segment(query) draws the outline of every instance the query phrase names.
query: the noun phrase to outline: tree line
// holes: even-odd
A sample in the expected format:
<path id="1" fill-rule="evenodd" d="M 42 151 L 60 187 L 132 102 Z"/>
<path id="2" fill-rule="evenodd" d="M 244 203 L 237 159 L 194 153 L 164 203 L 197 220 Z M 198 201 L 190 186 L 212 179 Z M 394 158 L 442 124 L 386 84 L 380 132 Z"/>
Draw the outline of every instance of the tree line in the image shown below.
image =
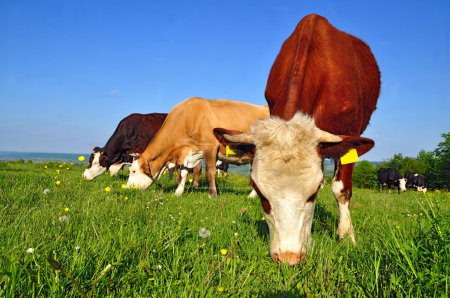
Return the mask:
<path id="1" fill-rule="evenodd" d="M 450 189 L 450 132 L 441 135 L 444 140 L 438 144 L 437 148 L 431 151 L 421 150 L 416 157 L 405 157 L 402 153 L 394 154 L 393 157 L 375 165 L 368 161 L 364 160 L 358 163 L 353 174 L 353 185 L 362 188 L 377 188 L 378 184 L 377 173 L 380 168 L 394 168 L 398 170 L 403 177 L 406 172 L 412 172 L 424 175 L 428 189 Z"/>

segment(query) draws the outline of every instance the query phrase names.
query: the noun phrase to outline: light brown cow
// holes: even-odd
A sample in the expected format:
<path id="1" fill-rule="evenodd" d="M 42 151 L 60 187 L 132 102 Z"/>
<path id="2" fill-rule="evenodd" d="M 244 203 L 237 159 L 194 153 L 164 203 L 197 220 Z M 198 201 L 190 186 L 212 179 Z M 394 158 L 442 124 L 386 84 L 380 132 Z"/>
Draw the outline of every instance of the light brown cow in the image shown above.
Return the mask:
<path id="1" fill-rule="evenodd" d="M 224 153 L 224 148 L 219 148 L 220 144 L 214 135 L 213 128 L 222 127 L 226 129 L 246 132 L 257 120 L 267 118 L 269 114 L 268 107 L 241 102 L 222 99 L 210 100 L 197 97 L 192 97 L 178 104 L 171 110 L 162 126 L 143 153 L 138 158 L 134 160 L 130 168 L 130 174 L 127 187 L 147 188 L 160 177 L 167 161 L 173 161 L 182 166 L 181 180 L 175 193 L 180 196 L 183 192 L 188 168 L 193 168 L 204 158 L 206 166 L 206 173 L 209 183 L 209 196 L 217 196 L 215 181 L 216 165 L 217 156 L 221 160 L 229 163 L 238 164 L 248 163 L 252 159 L 232 157 L 228 159 Z"/>

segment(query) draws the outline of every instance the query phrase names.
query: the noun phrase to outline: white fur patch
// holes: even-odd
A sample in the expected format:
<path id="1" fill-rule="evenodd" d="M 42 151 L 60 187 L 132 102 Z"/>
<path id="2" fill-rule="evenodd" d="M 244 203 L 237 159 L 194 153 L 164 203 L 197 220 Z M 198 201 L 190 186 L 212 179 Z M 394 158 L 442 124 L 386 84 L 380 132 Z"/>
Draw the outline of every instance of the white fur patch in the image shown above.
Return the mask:
<path id="1" fill-rule="evenodd" d="M 339 181 L 333 180 L 332 185 L 332 190 L 335 195 L 335 196 L 339 196 L 341 193 L 344 187 L 343 182 L 338 180 Z"/>
<path id="2" fill-rule="evenodd" d="M 120 164 L 115 164 L 111 165 L 109 169 L 111 177 L 112 176 L 113 176 L 117 175 L 120 170 L 124 164 L 125 163 L 118 163 Z"/>
<path id="3" fill-rule="evenodd" d="M 183 162 L 183 164 L 186 168 L 190 168 L 191 169 L 198 165 L 198 163 L 200 163 L 204 156 L 202 151 L 194 152 L 195 151 L 190 151 L 188 155 L 185 158 Z"/>
<path id="4" fill-rule="evenodd" d="M 349 206 L 349 202 L 342 203 L 338 200 L 339 210 L 339 217 L 338 234 L 340 239 L 343 239 L 347 233 L 349 235 L 352 242 L 356 243 L 355 239 L 353 226 L 352 226 L 350 213 Z"/>

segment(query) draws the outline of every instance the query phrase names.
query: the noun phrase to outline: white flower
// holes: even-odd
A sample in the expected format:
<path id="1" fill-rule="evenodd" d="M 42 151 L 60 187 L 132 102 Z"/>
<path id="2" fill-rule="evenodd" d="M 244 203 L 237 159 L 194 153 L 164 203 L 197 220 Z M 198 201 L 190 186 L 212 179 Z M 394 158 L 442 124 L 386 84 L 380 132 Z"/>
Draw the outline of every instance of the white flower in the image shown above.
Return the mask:
<path id="1" fill-rule="evenodd" d="M 49 189 L 45 189 L 43 192 L 44 195 L 46 195 L 50 193 L 52 191 Z"/>
<path id="2" fill-rule="evenodd" d="M 31 247 L 27 249 L 26 252 L 27 253 L 31 254 L 34 253 L 34 248 Z"/>
<path id="3" fill-rule="evenodd" d="M 205 239 L 209 237 L 211 233 L 208 229 L 201 227 L 199 230 L 199 237 Z"/>
<path id="4" fill-rule="evenodd" d="M 162 270 L 162 265 L 159 264 L 155 267 L 159 270 Z"/>
<path id="5" fill-rule="evenodd" d="M 69 218 L 67 215 L 62 215 L 64 216 L 60 216 L 58 219 L 60 223 L 68 222 Z"/>
<path id="6" fill-rule="evenodd" d="M 75 248 L 76 252 L 77 251 L 81 248 L 80 247 L 78 244 Z"/>

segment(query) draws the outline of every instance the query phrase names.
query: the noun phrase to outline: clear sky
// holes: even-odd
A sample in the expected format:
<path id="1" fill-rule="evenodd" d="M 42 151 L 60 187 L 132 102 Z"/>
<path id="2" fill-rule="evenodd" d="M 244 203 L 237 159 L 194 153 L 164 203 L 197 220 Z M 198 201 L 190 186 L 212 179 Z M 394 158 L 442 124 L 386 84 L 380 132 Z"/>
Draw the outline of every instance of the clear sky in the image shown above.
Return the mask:
<path id="1" fill-rule="evenodd" d="M 433 150 L 442 139 L 440 134 L 450 131 L 450 1 L 358 1 L 266 0 L 190 1 L 155 0 L 149 1 L 117 0 L 99 1 L 86 0 L 47 1 L 0 0 L 0 150 L 40 152 L 86 153 L 90 151 L 90 144 L 103 146 L 121 119 L 132 113 L 168 112 L 177 103 L 189 97 L 225 98 L 265 105 L 264 91 L 269 71 L 283 42 L 290 34 L 303 16 L 314 12 L 324 16 L 337 28 L 359 37 L 369 44 L 378 62 L 382 75 L 382 89 L 377 108 L 364 135 L 375 140 L 376 146 L 362 158 L 374 161 L 386 159 L 397 153 L 415 157 L 420 149 Z"/>

